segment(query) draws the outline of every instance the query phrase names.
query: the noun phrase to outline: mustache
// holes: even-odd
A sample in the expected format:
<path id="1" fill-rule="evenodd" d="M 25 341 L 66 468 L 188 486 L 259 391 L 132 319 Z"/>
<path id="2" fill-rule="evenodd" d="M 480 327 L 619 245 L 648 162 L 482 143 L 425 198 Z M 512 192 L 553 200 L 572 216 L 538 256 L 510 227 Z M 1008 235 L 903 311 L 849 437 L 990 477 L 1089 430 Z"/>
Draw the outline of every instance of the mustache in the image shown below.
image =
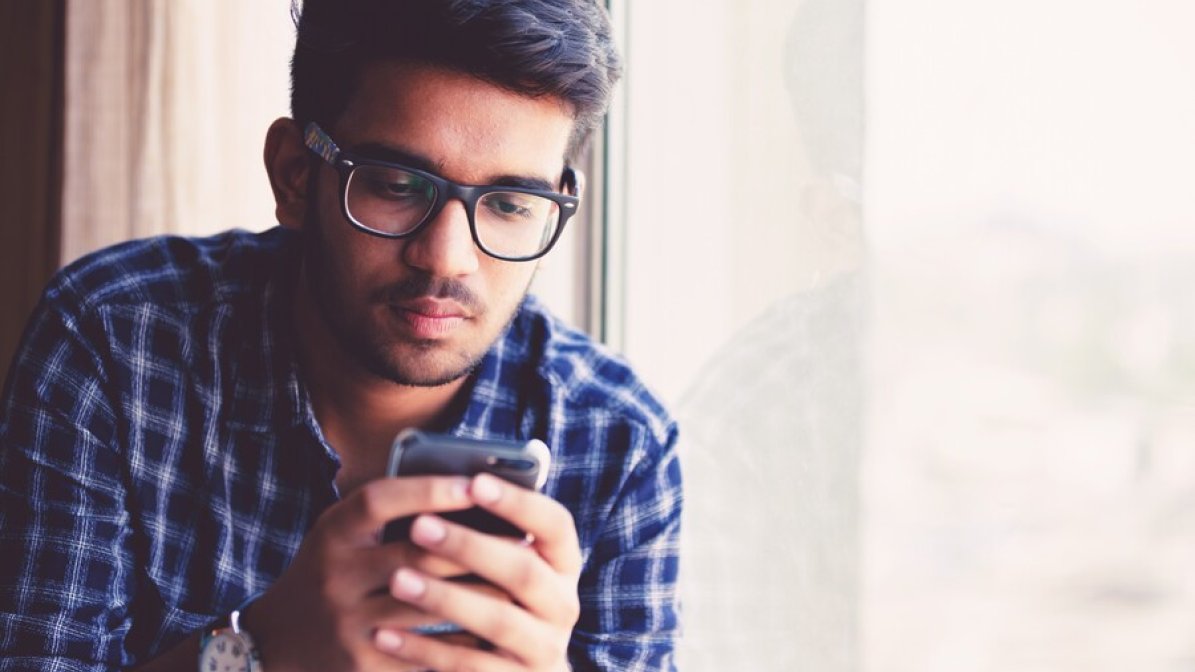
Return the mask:
<path id="1" fill-rule="evenodd" d="M 483 304 L 476 294 L 462 282 L 448 278 L 440 278 L 425 274 L 415 275 L 396 283 L 379 288 L 372 293 L 371 302 L 389 304 L 415 299 L 430 298 L 452 300 L 474 313 L 482 312 Z"/>

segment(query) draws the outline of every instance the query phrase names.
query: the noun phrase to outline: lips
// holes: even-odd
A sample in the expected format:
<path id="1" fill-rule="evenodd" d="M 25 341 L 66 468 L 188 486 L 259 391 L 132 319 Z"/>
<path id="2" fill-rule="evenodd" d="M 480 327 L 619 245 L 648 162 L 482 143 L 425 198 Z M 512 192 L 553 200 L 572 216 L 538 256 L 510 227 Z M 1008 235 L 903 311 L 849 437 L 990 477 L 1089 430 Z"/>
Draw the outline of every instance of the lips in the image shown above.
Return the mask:
<path id="1" fill-rule="evenodd" d="M 422 298 L 391 304 L 394 312 L 408 329 L 413 337 L 421 339 L 439 339 L 447 337 L 471 316 L 454 301 L 429 298 Z"/>

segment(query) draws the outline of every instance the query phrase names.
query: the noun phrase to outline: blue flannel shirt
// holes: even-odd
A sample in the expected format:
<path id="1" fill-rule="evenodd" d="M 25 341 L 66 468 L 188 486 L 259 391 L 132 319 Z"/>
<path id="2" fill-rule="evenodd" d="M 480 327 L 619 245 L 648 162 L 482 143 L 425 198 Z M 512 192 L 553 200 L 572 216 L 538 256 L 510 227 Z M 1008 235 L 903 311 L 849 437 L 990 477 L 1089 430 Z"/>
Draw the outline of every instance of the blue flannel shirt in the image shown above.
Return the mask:
<path id="1" fill-rule="evenodd" d="M 205 239 L 163 237 L 111 247 L 73 264 L 55 276 L 33 314 L 5 385 L 0 421 L 0 670 L 109 670 L 142 664 L 267 587 L 285 570 L 317 516 L 340 498 L 334 483 L 340 460 L 321 434 L 296 362 L 288 299 L 300 255 L 300 234 L 276 228 L 258 235 L 236 230 Z M 461 436 L 543 439 L 554 452 L 546 493 L 565 505 L 575 518 L 585 562 L 578 589 L 582 611 L 570 644 L 570 659 L 576 670 L 674 670 L 673 649 L 678 624 L 676 580 L 681 492 L 674 423 L 624 363 L 552 317 L 531 296 L 480 364 L 451 431 Z"/>

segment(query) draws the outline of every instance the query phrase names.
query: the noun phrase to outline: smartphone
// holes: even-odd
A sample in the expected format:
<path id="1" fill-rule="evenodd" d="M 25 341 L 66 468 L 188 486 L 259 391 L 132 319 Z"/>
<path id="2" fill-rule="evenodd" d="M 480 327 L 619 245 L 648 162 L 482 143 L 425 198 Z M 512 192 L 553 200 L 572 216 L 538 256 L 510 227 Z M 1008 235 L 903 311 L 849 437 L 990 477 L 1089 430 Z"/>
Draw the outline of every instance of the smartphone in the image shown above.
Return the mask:
<path id="1" fill-rule="evenodd" d="M 471 476 L 482 472 L 489 473 L 526 488 L 539 491 L 546 482 L 550 464 L 550 452 L 541 440 L 516 441 L 466 438 L 407 429 L 398 434 L 392 444 L 387 471 L 388 476 L 441 475 L 458 475 Z M 526 534 L 509 522 L 477 506 L 471 509 L 436 514 L 446 519 L 494 535 L 521 538 Z M 388 523 L 383 533 L 383 541 L 406 540 L 413 517 L 406 517 Z"/>

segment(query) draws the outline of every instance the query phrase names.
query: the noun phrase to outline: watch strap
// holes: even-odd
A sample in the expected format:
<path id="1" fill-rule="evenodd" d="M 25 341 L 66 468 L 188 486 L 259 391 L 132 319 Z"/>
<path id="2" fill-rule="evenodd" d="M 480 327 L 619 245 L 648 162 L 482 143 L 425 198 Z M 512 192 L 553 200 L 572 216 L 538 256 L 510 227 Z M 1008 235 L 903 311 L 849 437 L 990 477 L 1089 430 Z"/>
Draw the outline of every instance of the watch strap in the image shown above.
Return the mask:
<path id="1" fill-rule="evenodd" d="M 232 633 L 241 642 L 246 649 L 248 657 L 249 668 L 251 672 L 261 672 L 260 656 L 255 643 L 250 633 L 245 630 L 241 621 L 243 612 L 256 598 L 256 594 L 242 603 L 230 612 L 218 618 L 203 629 L 200 641 L 200 653 L 201 659 L 210 641 L 222 634 Z"/>

